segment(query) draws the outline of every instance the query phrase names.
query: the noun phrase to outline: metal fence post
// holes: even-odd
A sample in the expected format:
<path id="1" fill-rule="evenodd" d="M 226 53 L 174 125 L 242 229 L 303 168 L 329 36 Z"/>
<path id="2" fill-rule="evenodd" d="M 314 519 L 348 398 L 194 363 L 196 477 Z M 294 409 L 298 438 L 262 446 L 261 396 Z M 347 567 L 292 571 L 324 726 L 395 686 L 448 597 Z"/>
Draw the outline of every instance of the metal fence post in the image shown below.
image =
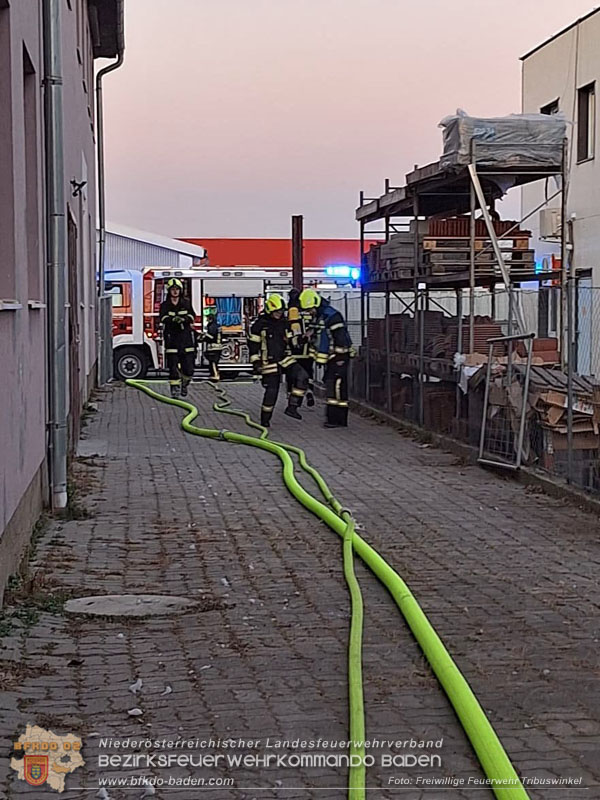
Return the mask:
<path id="1" fill-rule="evenodd" d="M 513 290 L 512 281 L 508 286 L 508 328 L 507 333 L 509 337 L 513 335 L 513 325 L 512 323 L 514 311 L 514 290 Z M 512 364 L 513 342 L 510 338 L 508 342 L 507 359 L 507 385 L 510 386 L 512 379 Z"/>
<path id="2" fill-rule="evenodd" d="M 570 356 L 569 350 L 568 325 L 568 269 L 567 265 L 568 253 L 567 247 L 568 239 L 567 223 L 568 205 L 569 155 L 569 142 L 566 137 L 563 142 L 561 181 L 561 258 L 561 294 L 560 327 L 561 367 L 563 371 Z"/>
<path id="3" fill-rule="evenodd" d="M 391 371 L 390 352 L 391 348 L 390 335 L 390 299 L 389 284 L 386 283 L 385 304 L 385 335 L 386 357 L 386 408 L 389 414 L 392 412 L 392 398 L 391 375 Z"/>
<path id="4" fill-rule="evenodd" d="M 462 313 L 462 289 L 458 288 L 456 291 L 457 317 L 458 324 L 457 341 L 457 350 L 458 354 L 462 355 L 463 349 L 463 336 Z M 461 400 L 460 375 L 460 371 L 463 367 L 459 367 L 458 372 L 458 379 L 456 389 L 456 420 L 460 419 Z"/>
<path id="5" fill-rule="evenodd" d="M 417 305 L 419 316 L 419 340 L 418 344 L 419 350 L 418 382 L 419 387 L 418 400 L 418 421 L 420 425 L 424 425 L 424 332 L 425 314 L 424 309 L 425 291 L 422 284 L 419 284 L 417 290 Z"/>
<path id="6" fill-rule="evenodd" d="M 365 325 L 366 337 L 365 335 L 366 346 L 365 377 L 365 398 L 368 404 L 370 401 L 370 338 L 368 333 L 368 329 L 370 312 L 370 293 L 366 291 L 365 296 L 366 304 Z"/>
<path id="7" fill-rule="evenodd" d="M 482 422 L 480 434 L 479 455 L 479 461 L 483 459 L 485 448 L 485 438 L 487 422 L 487 413 L 492 371 L 492 362 L 494 345 L 491 342 L 488 347 L 488 360 L 486 374 L 486 379 L 484 391 L 483 407 Z"/>
<path id="8" fill-rule="evenodd" d="M 574 299 L 574 283 L 572 274 L 569 272 L 567 279 L 567 344 L 568 349 L 567 354 L 567 483 L 573 483 L 573 407 L 574 397 L 573 390 L 574 354 L 575 349 L 573 345 L 574 339 L 573 335 L 574 311 L 573 303 Z"/>

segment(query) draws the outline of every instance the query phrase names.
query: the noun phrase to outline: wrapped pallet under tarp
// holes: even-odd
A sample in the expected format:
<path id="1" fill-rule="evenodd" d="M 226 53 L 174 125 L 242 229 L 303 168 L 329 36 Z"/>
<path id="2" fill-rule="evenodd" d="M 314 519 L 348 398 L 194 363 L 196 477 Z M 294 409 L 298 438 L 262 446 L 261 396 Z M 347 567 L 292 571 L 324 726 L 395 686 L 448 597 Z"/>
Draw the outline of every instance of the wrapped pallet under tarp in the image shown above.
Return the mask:
<path id="1" fill-rule="evenodd" d="M 456 114 L 445 118 L 439 123 L 443 131 L 443 154 L 439 164 L 444 168 L 468 165 L 475 159 L 477 165 L 502 169 L 521 168 L 526 169 L 538 167 L 560 169 L 563 153 L 563 144 L 567 129 L 567 123 L 564 115 L 518 114 L 495 118 L 481 118 L 468 116 L 464 111 L 458 110 Z"/>

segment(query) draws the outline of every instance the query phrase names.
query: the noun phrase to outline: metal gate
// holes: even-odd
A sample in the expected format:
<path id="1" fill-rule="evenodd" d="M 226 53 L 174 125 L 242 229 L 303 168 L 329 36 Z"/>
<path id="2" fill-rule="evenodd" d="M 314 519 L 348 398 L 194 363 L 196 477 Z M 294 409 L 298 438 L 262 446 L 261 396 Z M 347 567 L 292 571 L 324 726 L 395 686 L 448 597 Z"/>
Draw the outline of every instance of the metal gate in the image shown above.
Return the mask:
<path id="1" fill-rule="evenodd" d="M 526 335 L 516 335 L 493 338 L 488 340 L 489 347 L 478 461 L 482 464 L 516 470 L 521 467 L 527 411 L 534 333 Z M 503 350 L 506 344 L 506 356 L 498 356 L 498 350 Z"/>

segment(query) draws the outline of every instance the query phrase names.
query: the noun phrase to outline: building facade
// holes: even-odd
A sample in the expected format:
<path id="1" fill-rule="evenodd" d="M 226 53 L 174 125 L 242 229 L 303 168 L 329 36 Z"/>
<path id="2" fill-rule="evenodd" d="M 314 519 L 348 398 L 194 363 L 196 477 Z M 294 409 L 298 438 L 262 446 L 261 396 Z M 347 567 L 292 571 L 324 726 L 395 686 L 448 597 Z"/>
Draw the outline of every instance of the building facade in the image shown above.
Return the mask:
<path id="1" fill-rule="evenodd" d="M 61 54 L 64 206 L 61 211 L 65 248 L 64 280 L 67 288 L 68 310 L 65 331 L 68 353 L 68 420 L 71 450 L 75 443 L 81 409 L 94 384 L 96 364 L 96 270 L 95 237 L 96 215 L 96 149 L 94 99 L 94 64 L 97 57 L 115 57 L 122 48 L 122 0 L 0 0 L 0 209 L 0 363 L 4 377 L 0 383 L 0 439 L 3 448 L 0 463 L 0 602 L 7 575 L 14 572 L 46 497 L 49 435 L 48 338 L 47 245 L 47 117 L 45 110 L 46 77 L 45 52 L 48 48 L 48 14 L 58 23 Z"/>
<path id="2" fill-rule="evenodd" d="M 596 9 L 522 57 L 522 109 L 524 113 L 563 113 L 569 122 L 567 216 L 572 222 L 572 266 L 578 281 L 576 317 L 577 321 L 577 370 L 583 374 L 600 374 L 600 131 L 596 97 L 600 84 L 600 9 Z M 555 215 L 556 223 L 546 211 L 533 216 L 530 223 L 534 236 L 537 260 L 541 263 L 546 259 L 561 257 L 557 234 L 560 229 L 560 217 Z M 522 211 L 528 213 L 553 194 L 559 186 L 537 182 L 522 189 Z M 560 206 L 560 197 L 549 204 L 557 210 Z"/>

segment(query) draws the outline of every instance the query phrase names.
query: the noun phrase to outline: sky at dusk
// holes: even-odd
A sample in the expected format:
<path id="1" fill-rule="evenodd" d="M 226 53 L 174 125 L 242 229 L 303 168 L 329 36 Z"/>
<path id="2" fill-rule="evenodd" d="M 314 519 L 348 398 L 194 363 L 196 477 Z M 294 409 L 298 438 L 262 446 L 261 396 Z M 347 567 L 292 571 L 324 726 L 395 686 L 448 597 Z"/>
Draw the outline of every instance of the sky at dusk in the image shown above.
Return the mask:
<path id="1" fill-rule="evenodd" d="M 440 119 L 460 108 L 476 115 L 500 116 L 520 110 L 520 56 L 593 8 L 593 0 L 371 0 L 126 0 L 126 47 L 124 67 L 105 78 L 107 185 L 107 217 L 111 221 L 170 236 L 276 237 L 290 235 L 290 215 L 304 214 L 306 237 L 353 237 L 358 234 L 354 214 L 360 188 L 373 196 L 382 192 L 384 177 L 401 186 L 409 169 L 436 160 L 441 152 Z"/>

